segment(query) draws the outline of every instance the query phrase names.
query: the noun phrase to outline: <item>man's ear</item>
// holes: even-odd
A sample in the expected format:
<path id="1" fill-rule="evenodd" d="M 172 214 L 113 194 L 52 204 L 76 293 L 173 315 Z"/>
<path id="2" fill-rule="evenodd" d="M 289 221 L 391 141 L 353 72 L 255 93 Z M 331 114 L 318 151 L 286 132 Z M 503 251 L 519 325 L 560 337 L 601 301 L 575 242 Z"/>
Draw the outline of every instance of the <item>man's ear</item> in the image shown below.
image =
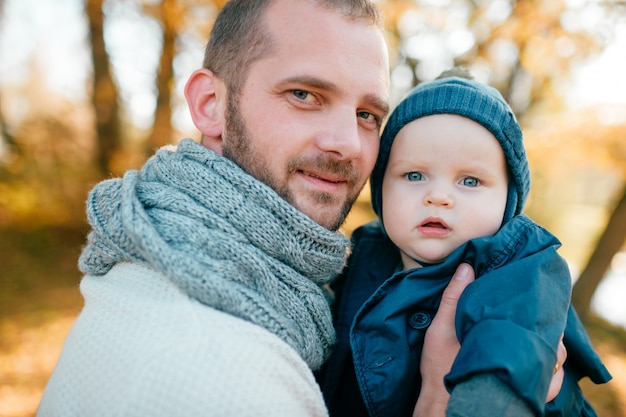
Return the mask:
<path id="1" fill-rule="evenodd" d="M 184 91 L 191 117 L 198 130 L 202 133 L 203 139 L 203 144 L 216 152 L 221 153 L 222 141 L 222 134 L 225 123 L 226 89 L 224 82 L 207 69 L 199 69 L 192 74 L 186 83 Z"/>

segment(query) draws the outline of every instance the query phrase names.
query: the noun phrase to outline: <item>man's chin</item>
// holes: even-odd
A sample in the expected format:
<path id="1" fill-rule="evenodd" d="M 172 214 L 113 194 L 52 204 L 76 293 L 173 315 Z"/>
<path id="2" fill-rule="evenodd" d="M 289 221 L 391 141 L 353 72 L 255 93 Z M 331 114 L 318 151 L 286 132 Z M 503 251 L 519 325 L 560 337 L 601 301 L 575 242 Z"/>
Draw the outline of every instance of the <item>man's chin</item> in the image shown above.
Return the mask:
<path id="1" fill-rule="evenodd" d="M 314 221 L 320 225 L 332 231 L 338 230 L 344 222 L 349 211 L 344 208 L 346 207 L 336 206 L 330 207 L 326 205 L 314 204 L 308 204 L 304 203 L 304 205 L 297 208 Z"/>

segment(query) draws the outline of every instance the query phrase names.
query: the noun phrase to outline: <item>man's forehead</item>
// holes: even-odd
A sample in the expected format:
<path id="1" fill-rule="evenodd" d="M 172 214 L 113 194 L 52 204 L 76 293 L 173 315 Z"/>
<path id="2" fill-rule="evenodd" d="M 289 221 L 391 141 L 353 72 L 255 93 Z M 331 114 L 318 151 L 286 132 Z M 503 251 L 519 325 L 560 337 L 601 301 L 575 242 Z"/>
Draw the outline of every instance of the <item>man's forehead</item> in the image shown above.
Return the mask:
<path id="1" fill-rule="evenodd" d="M 296 77 L 309 78 L 308 84 L 324 83 L 322 87 L 331 89 L 333 83 L 343 88 L 349 88 L 355 93 L 360 92 L 363 100 L 387 113 L 389 93 L 389 72 L 388 53 L 383 32 L 379 26 L 361 21 L 355 21 L 344 17 L 341 11 L 324 8 L 309 0 L 276 0 L 266 12 L 264 23 L 271 39 L 272 49 L 263 59 L 277 59 L 281 62 L 278 71 L 285 70 L 286 77 Z"/>

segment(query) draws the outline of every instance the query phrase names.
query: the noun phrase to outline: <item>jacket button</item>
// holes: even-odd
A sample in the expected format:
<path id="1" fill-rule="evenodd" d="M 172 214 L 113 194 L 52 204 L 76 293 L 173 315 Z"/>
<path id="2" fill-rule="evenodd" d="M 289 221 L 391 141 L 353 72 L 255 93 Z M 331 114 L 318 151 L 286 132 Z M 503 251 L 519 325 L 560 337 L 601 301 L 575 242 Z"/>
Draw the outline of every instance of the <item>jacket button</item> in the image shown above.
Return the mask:
<path id="1" fill-rule="evenodd" d="M 420 330 L 425 328 L 429 326 L 432 320 L 429 314 L 422 312 L 417 312 L 412 315 L 409 319 L 409 325 L 416 330 Z"/>

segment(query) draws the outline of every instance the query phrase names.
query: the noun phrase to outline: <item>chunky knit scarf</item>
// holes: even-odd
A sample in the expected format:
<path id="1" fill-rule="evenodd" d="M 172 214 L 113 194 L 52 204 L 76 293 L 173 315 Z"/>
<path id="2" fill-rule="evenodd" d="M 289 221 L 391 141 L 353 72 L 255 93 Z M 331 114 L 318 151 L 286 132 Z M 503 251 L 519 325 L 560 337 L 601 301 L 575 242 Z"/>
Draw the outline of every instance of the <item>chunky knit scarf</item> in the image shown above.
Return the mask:
<path id="1" fill-rule="evenodd" d="M 327 356 L 335 339 L 330 310 L 322 285 L 328 282 L 343 268 L 348 242 L 345 237 L 322 227 L 287 203 L 268 187 L 247 174 L 231 161 L 186 138 L 175 150 L 163 148 L 139 171 L 128 171 L 122 179 L 107 180 L 97 185 L 90 194 L 87 203 L 88 220 L 93 228 L 78 262 L 81 272 L 91 275 L 103 275 L 117 263 L 127 261 L 141 263 L 163 274 L 191 297 L 205 304 L 263 327 L 280 337 L 297 351 L 313 370 L 319 368 Z"/>

